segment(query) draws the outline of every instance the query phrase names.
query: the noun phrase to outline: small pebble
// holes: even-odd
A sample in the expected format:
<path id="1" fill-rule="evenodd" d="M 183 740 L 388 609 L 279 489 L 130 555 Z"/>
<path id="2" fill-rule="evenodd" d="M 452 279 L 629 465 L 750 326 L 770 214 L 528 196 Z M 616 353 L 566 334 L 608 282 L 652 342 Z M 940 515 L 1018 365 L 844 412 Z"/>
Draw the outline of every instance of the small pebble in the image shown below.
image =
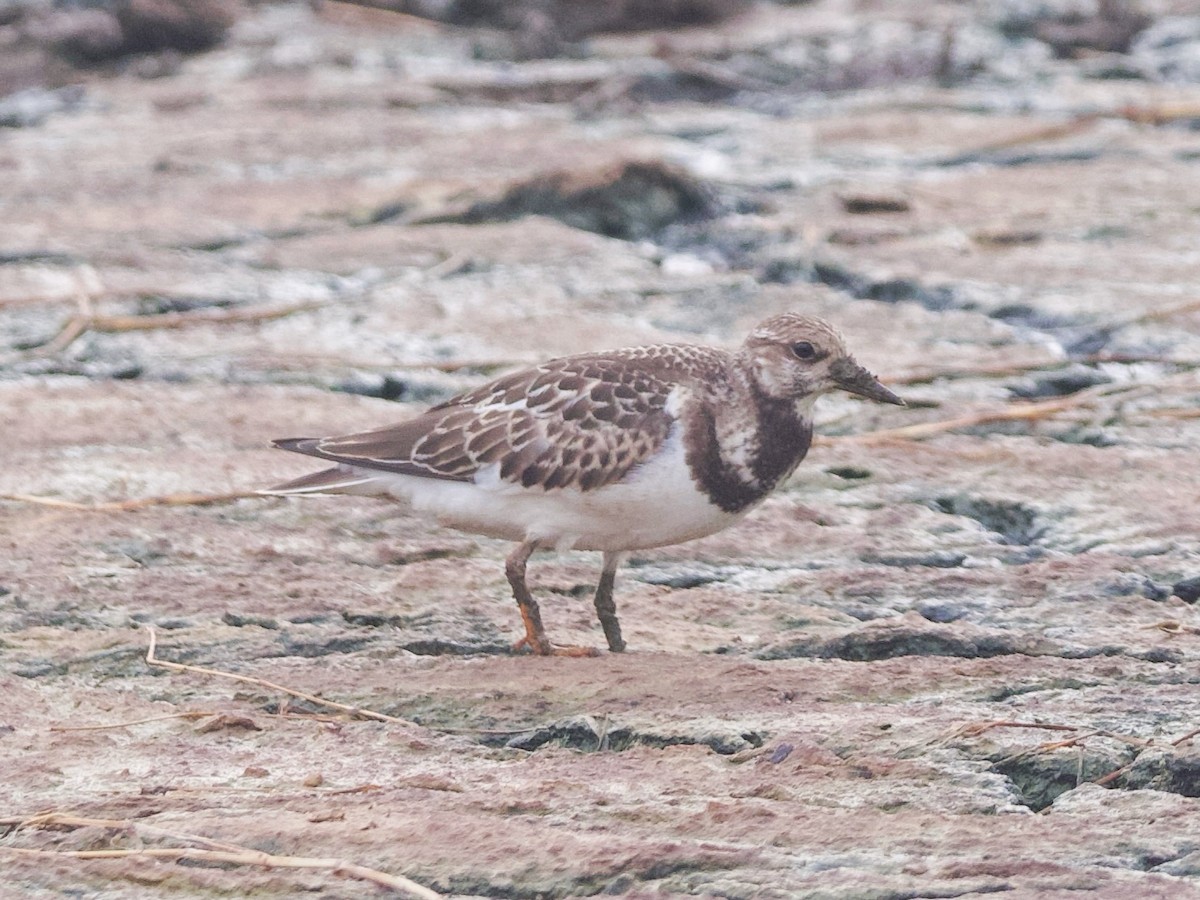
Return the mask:
<path id="1" fill-rule="evenodd" d="M 1200 598 L 1200 576 L 1196 576 L 1177 582 L 1173 587 L 1173 594 L 1188 603 L 1196 603 Z"/>
<path id="2" fill-rule="evenodd" d="M 842 195 L 840 198 L 843 208 L 846 212 L 854 214 L 908 212 L 911 207 L 910 201 L 905 197 L 895 194 L 882 194 L 855 193 Z"/>
<path id="3" fill-rule="evenodd" d="M 1145 576 L 1134 573 L 1123 573 L 1102 586 L 1104 594 L 1110 596 L 1133 596 L 1140 595 L 1157 602 L 1163 601 L 1169 598 L 1171 592 L 1166 586 L 1160 585 Z"/>
<path id="4" fill-rule="evenodd" d="M 939 568 L 955 568 L 961 566 L 966 560 L 966 554 L 953 551 L 938 551 L 907 553 L 892 553 L 868 551 L 860 554 L 860 558 L 864 563 L 900 567 L 921 566 Z"/>
<path id="5" fill-rule="evenodd" d="M 272 618 L 264 616 L 244 615 L 226 611 L 222 616 L 222 622 L 233 627 L 257 626 L 265 629 L 274 630 L 279 629 L 279 623 Z"/>
<path id="6" fill-rule="evenodd" d="M 968 609 L 960 604 L 949 602 L 922 602 L 915 606 L 916 611 L 926 620 L 937 623 L 944 624 L 959 620 L 968 614 Z"/>
<path id="7" fill-rule="evenodd" d="M 37 678 L 55 675 L 65 675 L 67 671 L 66 665 L 56 663 L 46 660 L 36 660 L 17 667 L 12 670 L 13 674 L 26 678 Z"/>

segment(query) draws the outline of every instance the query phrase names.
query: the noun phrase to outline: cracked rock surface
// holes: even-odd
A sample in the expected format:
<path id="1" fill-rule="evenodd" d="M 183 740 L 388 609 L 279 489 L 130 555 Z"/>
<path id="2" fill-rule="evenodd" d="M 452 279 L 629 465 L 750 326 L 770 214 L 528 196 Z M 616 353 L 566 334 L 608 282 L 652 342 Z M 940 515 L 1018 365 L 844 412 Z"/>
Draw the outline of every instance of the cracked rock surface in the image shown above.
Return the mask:
<path id="1" fill-rule="evenodd" d="M 337 872 L 129 857 L 89 859 L 11 853 L 173 847 L 182 833 L 281 856 L 344 860 L 460 896 L 531 898 L 598 895 L 805 898 L 1200 896 L 1200 299 L 1200 31 L 1191 2 L 870 2 L 610 4 L 597 20 L 571 20 L 568 3 L 413 4 L 409 16 L 334 4 L 197 3 L 187 18 L 168 0 L 65 6 L 0 1 L 0 820 L 0 868 L 20 896 L 355 896 L 371 887 Z M 616 598 L 630 651 L 580 659 L 513 656 L 520 621 L 503 574 L 507 544 L 449 532 L 371 499 L 248 496 L 312 467 L 268 447 L 271 438 L 358 430 L 390 423 L 519 364 L 582 350 L 682 339 L 733 345 L 757 319 L 788 309 L 834 320 L 859 358 L 911 403 L 905 410 L 828 396 L 818 408 L 818 442 L 790 482 L 736 529 L 689 544 L 635 554 L 618 576 Z M 599 558 L 569 552 L 535 556 L 529 578 L 557 642 L 604 646 L 590 600 Z M 148 625 L 160 659 L 259 679 L 248 683 L 146 664 Z M 136 41 L 130 13 L 180 29 L 166 46 Z M 47 809 L 93 824 L 13 827 Z M 383 715 L 357 719 L 271 685 Z M 88 509 L 153 496 L 178 502 Z"/>

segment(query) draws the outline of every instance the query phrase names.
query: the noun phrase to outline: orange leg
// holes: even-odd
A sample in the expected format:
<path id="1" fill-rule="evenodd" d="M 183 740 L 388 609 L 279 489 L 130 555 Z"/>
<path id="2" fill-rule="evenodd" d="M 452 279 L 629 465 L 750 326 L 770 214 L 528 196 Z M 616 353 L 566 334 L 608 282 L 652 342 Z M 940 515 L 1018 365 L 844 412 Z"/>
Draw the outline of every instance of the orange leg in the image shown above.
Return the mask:
<path id="1" fill-rule="evenodd" d="M 525 626 L 525 635 L 513 645 L 514 652 L 526 647 L 536 655 L 589 656 L 598 655 L 598 651 L 586 647 L 553 645 L 546 636 L 538 605 L 529 591 L 526 582 L 526 570 L 528 559 L 537 547 L 536 542 L 525 542 L 518 546 L 506 559 L 506 573 Z"/>
<path id="2" fill-rule="evenodd" d="M 526 568 L 528 560 L 538 545 L 533 542 L 525 542 L 518 546 L 506 559 L 506 575 L 519 608 L 525 628 L 526 634 L 514 647 L 526 646 L 534 653 L 540 655 L 550 655 L 552 647 L 545 633 L 538 606 L 526 586 Z"/>

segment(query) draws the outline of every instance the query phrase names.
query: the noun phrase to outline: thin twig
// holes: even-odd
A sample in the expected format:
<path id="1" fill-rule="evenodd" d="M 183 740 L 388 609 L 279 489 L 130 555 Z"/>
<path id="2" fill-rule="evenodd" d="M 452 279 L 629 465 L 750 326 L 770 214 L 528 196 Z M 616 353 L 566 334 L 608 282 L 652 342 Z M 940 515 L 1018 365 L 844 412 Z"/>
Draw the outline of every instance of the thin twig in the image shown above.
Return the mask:
<path id="1" fill-rule="evenodd" d="M 1117 768 L 1094 780 L 1093 783 L 1099 786 L 1103 786 L 1108 784 L 1122 776 L 1132 768 L 1134 762 L 1130 762 Z"/>
<path id="2" fill-rule="evenodd" d="M 369 793 L 374 791 L 381 790 L 381 786 L 373 783 L 369 783 L 347 788 L 333 789 L 323 793 L 331 795 L 355 794 L 360 793 Z"/>
<path id="3" fill-rule="evenodd" d="M 76 726 L 50 726 L 49 730 L 57 732 L 95 731 L 130 727 L 155 722 L 174 719 L 196 719 L 219 715 L 216 711 L 188 711 L 183 712 L 159 715 L 136 720 L 111 723 Z"/>
<path id="4" fill-rule="evenodd" d="M 202 674 L 254 685 L 283 693 L 321 706 L 340 710 L 354 716 L 407 726 L 416 726 L 413 722 L 373 711 L 343 704 L 300 691 L 260 678 L 233 673 L 211 668 L 160 660 L 155 656 L 156 642 L 156 633 L 153 627 L 146 625 L 149 636 L 149 643 L 145 659 L 148 665 L 175 671 Z"/>
<path id="5" fill-rule="evenodd" d="M 285 317 L 296 313 L 314 310 L 327 305 L 324 301 L 311 301 L 275 308 L 259 310 L 254 309 L 181 312 L 175 312 L 147 315 L 93 315 L 90 325 L 91 330 L 106 332 L 123 332 L 165 329 L 173 329 L 203 325 L 215 325 L 265 321 Z"/>
<path id="6" fill-rule="evenodd" d="M 438 898 L 442 895 L 404 877 L 387 873 L 334 858 L 318 858 L 279 856 L 249 849 L 236 852 L 193 848 L 159 848 L 61 851 L 5 847 L 0 847 L 0 851 L 18 855 L 46 858 L 72 858 L 84 860 L 143 858 L 178 860 L 185 859 L 269 868 L 286 868 L 308 870 L 326 870 L 333 874 L 371 883 L 420 898 Z"/>
<path id="7" fill-rule="evenodd" d="M 1116 111 L 1115 115 L 1137 123 L 1157 125 L 1161 125 L 1182 119 L 1192 119 L 1200 117 L 1200 104 L 1193 102 L 1184 101 L 1176 103 L 1165 103 L 1148 106 L 1127 105 Z"/>
<path id="8" fill-rule="evenodd" d="M 846 442 L 870 444 L 901 440 L 917 441 L 951 431 L 993 422 L 1041 419 L 1065 410 L 1087 406 L 1105 397 L 1142 388 L 1142 385 L 1102 385 L 1067 397 L 1053 400 L 1021 403 L 1002 409 L 972 413 L 949 419 L 860 434 L 824 439 L 831 442 Z"/>
<path id="9" fill-rule="evenodd" d="M 436 900 L 442 895 L 407 878 L 337 859 L 275 855 L 234 844 L 215 841 L 202 836 L 173 834 L 130 820 L 110 820 L 90 819 L 54 813 L 22 818 L 8 817 L 0 819 L 0 824 L 14 825 L 18 828 L 76 827 L 96 826 L 122 831 L 157 833 L 181 840 L 210 845 L 205 848 L 184 847 L 93 850 L 48 850 L 0 846 L 0 850 L 13 854 L 40 858 L 111 859 L 142 858 L 177 860 L 186 859 L 273 868 L 285 868 L 307 870 L 327 870 L 330 874 L 364 881 L 424 900 Z"/>
<path id="10" fill-rule="evenodd" d="M 925 384 L 938 380 L 952 380 L 970 378 L 991 378 L 1018 375 L 1034 372 L 1062 369 L 1074 364 L 1093 365 L 1107 363 L 1125 364 L 1142 363 L 1154 363 L 1191 368 L 1200 368 L 1200 360 L 1176 359 L 1154 355 L 1099 353 L 1075 358 L 1068 358 L 957 368 L 923 368 L 884 377 L 885 383 L 899 385 Z"/>
<path id="11" fill-rule="evenodd" d="M 215 840 L 203 836 L 164 829 L 141 821 L 133 822 L 129 820 L 103 819 L 84 817 L 49 810 L 29 817 L 11 817 L 0 819 L 0 825 L 21 828 L 37 828 L 48 827 L 65 828 L 98 827 L 124 831 L 133 830 L 151 835 L 189 843 L 196 843 L 212 849 L 238 852 L 245 849 L 240 845 Z"/>
<path id="12" fill-rule="evenodd" d="M 1097 114 L 1090 113 L 1074 117 L 1067 121 L 1038 126 L 1001 139 L 976 146 L 967 152 L 976 153 L 988 153 L 1011 149 L 1033 143 L 1038 143 L 1073 136 L 1092 127 L 1101 117 Z"/>
<path id="13" fill-rule="evenodd" d="M 1171 741 L 1171 746 L 1178 746 L 1186 742 L 1190 741 L 1197 736 L 1200 735 L 1200 728 L 1196 728 L 1180 737 Z"/>
<path id="14" fill-rule="evenodd" d="M 1088 731 L 1063 740 L 1044 742 L 1033 747 L 1024 749 L 1005 757 L 998 761 L 995 765 L 1002 765 L 1032 756 L 1050 752 L 1079 745 L 1083 741 L 1090 737 L 1098 736 L 1103 733 L 1099 731 Z"/>
<path id="15" fill-rule="evenodd" d="M 1078 726 L 1063 725 L 1043 723 L 1030 723 L 1007 720 L 998 720 L 967 725 L 955 730 L 953 737 L 976 737 L 996 728 L 1028 729 L 1073 732 L 1079 730 Z"/>
<path id="16" fill-rule="evenodd" d="M 731 90 L 740 91 L 776 91 L 780 86 L 775 83 L 736 72 L 709 61 L 696 57 L 675 53 L 663 53 L 658 56 L 678 73 Z"/>
<path id="17" fill-rule="evenodd" d="M 88 504 L 65 500 L 58 498 L 24 494 L 0 494 L 0 501 L 10 501 L 44 506 L 61 509 L 95 511 L 97 507 L 93 504 Z"/>
<path id="18" fill-rule="evenodd" d="M 315 364 L 354 369 L 387 371 L 406 370 L 430 370 L 448 373 L 453 373 L 465 370 L 475 370 L 486 373 L 503 369 L 512 369 L 536 364 L 537 360 L 532 357 L 525 359 L 467 359 L 408 361 L 397 361 L 354 359 L 330 354 L 314 354 L 290 353 L 285 356 L 262 353 L 239 361 L 243 365 L 268 365 L 273 368 L 298 369 L 309 369 Z M 189 361 L 215 358 L 215 354 L 200 354 L 186 357 Z"/>
<path id="19" fill-rule="evenodd" d="M 1141 411 L 1143 415 L 1159 418 L 1181 419 L 1200 418 L 1200 408 L 1181 408 L 1170 407 L 1158 409 Z"/>
<path id="20" fill-rule="evenodd" d="M 1116 780 L 1128 772 L 1135 764 L 1137 759 L 1116 768 L 1097 779 L 1093 783 L 1102 786 L 1106 785 Z M 1168 746 L 1177 747 L 1191 740 L 1200 734 L 1200 728 L 1196 728 L 1169 742 Z M 1154 746 L 1153 740 L 1141 742 L 1141 748 L 1146 749 Z"/>
<path id="21" fill-rule="evenodd" d="M 70 294 L 59 293 L 55 294 L 19 296 L 0 298 L 0 308 L 4 309 L 27 306 L 66 304 L 74 302 L 78 303 L 77 296 Z"/>
<path id="22" fill-rule="evenodd" d="M 97 314 L 93 311 L 91 294 L 84 293 L 79 296 L 79 310 L 64 326 L 56 336 L 41 348 L 42 352 L 52 353 L 62 351 L 85 332 L 90 331 L 115 333 L 148 330 L 173 329 L 205 325 L 218 325 L 267 321 L 326 306 L 326 301 L 305 302 L 264 310 L 230 310 L 186 312 L 176 312 L 139 316 Z"/>
<path id="23" fill-rule="evenodd" d="M 1185 624 L 1176 620 L 1165 620 L 1148 624 L 1140 627 L 1147 629 L 1153 629 L 1161 631 L 1172 636 L 1183 634 L 1200 634 L 1200 627 Z"/>
<path id="24" fill-rule="evenodd" d="M 883 443 L 895 440 L 917 441 L 960 429 L 994 422 L 1039 419 L 1092 401 L 1093 397 L 1081 398 L 1074 396 L 1066 399 L 1044 402 L 1024 403 L 1004 409 L 972 413 L 954 418 L 847 436 L 824 439 L 833 442 L 849 442 L 866 444 Z"/>
<path id="25" fill-rule="evenodd" d="M 55 337 L 42 347 L 43 352 L 56 353 L 63 350 L 90 328 L 94 315 L 92 294 L 84 290 L 76 298 L 78 312 L 69 320 Z"/>
<path id="26" fill-rule="evenodd" d="M 186 493 L 155 496 L 118 501 L 84 503 L 46 496 L 23 494 L 0 494 L 0 501 L 6 500 L 75 511 L 98 512 L 129 511 L 158 506 L 200 506 L 217 504 L 243 499 L 261 497 L 257 491 L 236 491 L 216 494 Z"/>
<path id="27" fill-rule="evenodd" d="M 1065 359 L 1043 359 L 1024 362 L 1000 364 L 985 366 L 953 368 L 920 368 L 907 372 L 886 375 L 883 379 L 887 384 L 900 385 L 924 384 L 943 379 L 947 380 L 969 378 L 990 378 L 1024 374 L 1030 372 L 1061 368 L 1068 365 L 1073 361 Z"/>
<path id="28" fill-rule="evenodd" d="M 468 252 L 460 251 L 447 254 L 441 261 L 425 269 L 423 273 L 433 278 L 441 278 L 456 272 L 471 261 L 472 257 Z"/>
<path id="29" fill-rule="evenodd" d="M 1163 320 L 1187 313 L 1200 311 L 1200 300 L 1192 300 L 1157 310 L 1152 310 L 1136 317 L 1131 321 L 1138 323 Z"/>

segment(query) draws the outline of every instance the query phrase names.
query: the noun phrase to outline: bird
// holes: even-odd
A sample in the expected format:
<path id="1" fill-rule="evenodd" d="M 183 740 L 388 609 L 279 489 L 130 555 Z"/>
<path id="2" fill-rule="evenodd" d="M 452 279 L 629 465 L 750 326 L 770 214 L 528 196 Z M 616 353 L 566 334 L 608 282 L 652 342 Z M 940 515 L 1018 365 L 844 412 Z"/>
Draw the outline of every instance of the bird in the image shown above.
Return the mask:
<path id="1" fill-rule="evenodd" d="M 821 395 L 839 389 L 880 403 L 906 404 L 851 356 L 840 333 L 826 321 L 794 312 L 765 318 L 734 351 L 697 344 L 659 344 L 565 356 L 507 374 L 444 401 L 399 424 L 340 436 L 273 440 L 273 446 L 330 462 L 333 466 L 262 491 L 268 495 L 357 494 L 397 500 L 451 528 L 517 543 L 505 562 L 506 575 L 526 631 L 512 648 L 540 655 L 594 655 L 596 649 L 556 645 L 547 638 L 538 604 L 527 585 L 527 564 L 534 551 L 576 549 L 604 554 L 593 604 L 610 652 L 626 650 L 614 599 L 615 573 L 631 552 L 681 543 L 723 531 L 743 518 L 790 476 L 808 452 L 813 434 L 813 404 Z"/>

